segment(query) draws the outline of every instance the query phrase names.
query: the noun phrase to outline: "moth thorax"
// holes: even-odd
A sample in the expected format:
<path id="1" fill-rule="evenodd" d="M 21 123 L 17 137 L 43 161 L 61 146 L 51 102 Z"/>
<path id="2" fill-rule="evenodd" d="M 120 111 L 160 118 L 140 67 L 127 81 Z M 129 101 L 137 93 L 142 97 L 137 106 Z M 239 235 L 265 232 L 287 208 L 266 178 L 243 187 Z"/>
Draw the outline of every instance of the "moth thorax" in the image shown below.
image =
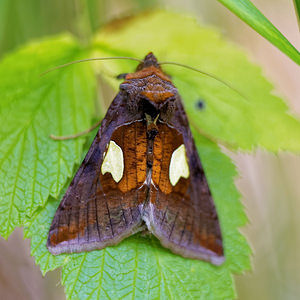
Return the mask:
<path id="1" fill-rule="evenodd" d="M 145 114 L 149 115 L 150 116 L 154 119 L 159 113 L 160 112 L 159 108 L 148 99 L 146 98 L 141 98 L 139 102 L 139 107 L 140 111 L 141 111 Z"/>
<path id="2" fill-rule="evenodd" d="M 164 80 L 155 74 L 152 75 L 147 77 L 143 79 L 144 85 L 141 91 L 140 90 L 141 95 L 145 97 L 155 104 L 158 105 L 162 104 L 171 99 L 174 98 L 177 91 L 173 84 L 169 82 Z"/>

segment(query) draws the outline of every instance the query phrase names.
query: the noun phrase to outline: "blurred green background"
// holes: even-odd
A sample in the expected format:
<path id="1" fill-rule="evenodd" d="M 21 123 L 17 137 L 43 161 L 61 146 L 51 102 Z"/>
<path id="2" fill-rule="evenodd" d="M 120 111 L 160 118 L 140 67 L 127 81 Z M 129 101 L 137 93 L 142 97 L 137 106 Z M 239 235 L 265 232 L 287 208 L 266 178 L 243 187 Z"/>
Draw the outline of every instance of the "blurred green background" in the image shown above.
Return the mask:
<path id="1" fill-rule="evenodd" d="M 88 41 L 93 32 L 111 20 L 134 14 L 148 9 L 159 8 L 190 13 L 204 25 L 216 27 L 230 40 L 238 44 L 248 53 L 251 60 L 261 65 L 264 73 L 275 86 L 274 92 L 288 101 L 291 113 L 299 117 L 300 113 L 300 71 L 299 67 L 216 1 L 206 0 L 154 0 L 150 1 L 134 0 L 74 0 L 64 1 L 54 0 L 50 1 L 40 0 L 0 0 L 0 56 L 33 39 L 65 31 L 70 31 L 80 38 L 83 43 Z M 300 157 L 287 153 L 271 154 L 259 149 L 254 155 L 226 152 L 234 160 L 240 174 L 236 181 L 238 187 L 242 194 L 244 203 L 250 222 L 242 231 L 247 237 L 254 250 L 253 261 L 253 272 L 236 276 L 236 285 L 239 299 L 300 299 L 300 231 L 300 184 Z M 44 279 L 29 252 L 29 240 L 23 241 L 22 229 L 15 231 L 7 242 L 0 238 L 0 299 L 65 299 L 60 282 L 59 271 L 49 272 Z M 280 0 L 257 0 L 252 1 L 296 47 L 300 49 L 299 31 L 292 1 Z"/>

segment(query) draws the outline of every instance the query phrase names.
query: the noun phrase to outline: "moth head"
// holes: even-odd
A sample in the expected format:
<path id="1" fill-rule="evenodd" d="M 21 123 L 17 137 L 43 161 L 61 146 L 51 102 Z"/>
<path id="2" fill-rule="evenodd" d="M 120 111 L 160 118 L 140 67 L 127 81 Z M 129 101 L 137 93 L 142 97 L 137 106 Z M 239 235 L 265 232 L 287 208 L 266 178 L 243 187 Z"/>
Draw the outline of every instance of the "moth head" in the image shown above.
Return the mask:
<path id="1" fill-rule="evenodd" d="M 153 66 L 158 69 L 161 70 L 160 66 L 157 59 L 152 52 L 151 52 L 147 54 L 142 62 L 137 66 L 136 71 L 137 72 L 146 68 Z"/>
<path id="2" fill-rule="evenodd" d="M 120 89 L 126 92 L 128 96 L 129 105 L 137 107 L 150 115 L 159 113 L 163 110 L 170 109 L 177 98 L 178 91 L 171 81 L 169 77 L 162 71 L 156 58 L 151 52 L 145 58 L 138 66 L 135 73 L 126 74 L 125 81 L 120 85 Z"/>

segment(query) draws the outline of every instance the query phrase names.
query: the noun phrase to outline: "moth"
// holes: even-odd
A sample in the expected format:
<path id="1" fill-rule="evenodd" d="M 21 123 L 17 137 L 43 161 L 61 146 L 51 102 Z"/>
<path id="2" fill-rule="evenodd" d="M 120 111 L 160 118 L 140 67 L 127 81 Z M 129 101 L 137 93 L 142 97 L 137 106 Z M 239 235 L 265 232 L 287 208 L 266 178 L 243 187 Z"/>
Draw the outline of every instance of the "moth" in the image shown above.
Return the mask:
<path id="1" fill-rule="evenodd" d="M 127 237 L 146 229 L 156 237 L 164 247 L 184 257 L 203 260 L 219 265 L 224 261 L 224 256 L 220 226 L 216 210 L 207 180 L 195 146 L 185 111 L 177 89 L 169 78 L 162 70 L 155 56 L 150 52 L 138 66 L 135 72 L 124 75 L 124 82 L 120 84 L 120 90 L 108 109 L 95 138 L 88 152 L 62 200 L 53 219 L 48 236 L 47 246 L 50 252 L 55 255 L 66 253 L 89 251 L 117 244 Z"/>

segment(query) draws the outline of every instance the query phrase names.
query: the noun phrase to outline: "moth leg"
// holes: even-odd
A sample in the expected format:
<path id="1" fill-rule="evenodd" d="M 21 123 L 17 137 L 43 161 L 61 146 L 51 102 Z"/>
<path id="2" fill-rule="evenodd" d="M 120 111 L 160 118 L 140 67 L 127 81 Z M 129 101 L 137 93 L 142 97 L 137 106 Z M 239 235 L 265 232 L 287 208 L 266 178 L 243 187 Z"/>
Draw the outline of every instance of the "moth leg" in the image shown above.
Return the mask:
<path id="1" fill-rule="evenodd" d="M 54 140 L 68 140 L 77 138 L 85 135 L 89 133 L 95 129 L 95 128 L 99 127 L 102 121 L 103 120 L 99 120 L 98 122 L 93 125 L 93 126 L 86 130 L 78 133 L 76 134 L 71 135 L 67 136 L 57 136 L 50 134 L 50 136 L 49 137 Z"/>

